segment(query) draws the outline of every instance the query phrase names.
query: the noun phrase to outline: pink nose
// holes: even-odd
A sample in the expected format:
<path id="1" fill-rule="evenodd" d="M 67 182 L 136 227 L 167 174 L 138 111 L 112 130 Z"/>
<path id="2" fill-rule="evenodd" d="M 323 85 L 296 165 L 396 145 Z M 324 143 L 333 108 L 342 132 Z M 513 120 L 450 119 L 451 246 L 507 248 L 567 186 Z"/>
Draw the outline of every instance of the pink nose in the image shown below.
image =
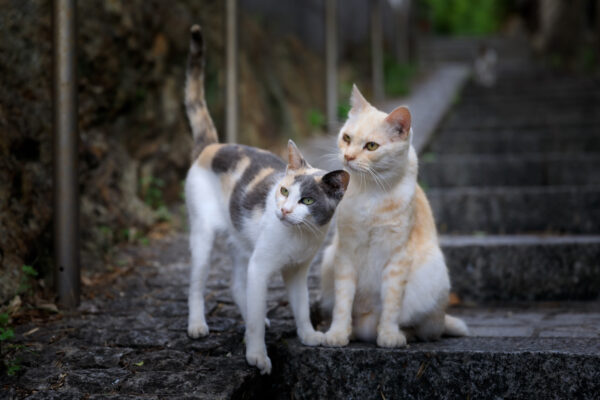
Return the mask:
<path id="1" fill-rule="evenodd" d="M 293 211 L 283 208 L 281 208 L 281 213 L 282 211 L 283 216 L 285 216 L 291 213 Z"/>
<path id="2" fill-rule="evenodd" d="M 351 156 L 347 154 L 345 154 L 344 157 L 346 161 L 351 161 L 355 159 L 357 157 L 355 156 Z"/>

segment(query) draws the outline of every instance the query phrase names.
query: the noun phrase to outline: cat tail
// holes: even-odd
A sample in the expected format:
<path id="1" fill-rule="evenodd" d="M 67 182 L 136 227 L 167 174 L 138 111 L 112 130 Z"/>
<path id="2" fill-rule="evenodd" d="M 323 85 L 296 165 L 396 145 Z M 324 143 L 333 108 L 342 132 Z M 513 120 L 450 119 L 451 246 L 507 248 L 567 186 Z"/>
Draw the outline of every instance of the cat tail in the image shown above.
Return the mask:
<path id="1" fill-rule="evenodd" d="M 467 336 L 469 333 L 468 328 L 464 321 L 458 318 L 446 314 L 445 319 L 444 335 L 451 336 Z"/>
<path id="2" fill-rule="evenodd" d="M 190 32 L 191 36 L 189 54 L 187 64 L 185 90 L 185 102 L 186 110 L 192 133 L 193 138 L 192 159 L 196 159 L 205 147 L 210 144 L 218 142 L 218 135 L 207 107 L 205 99 L 204 84 L 204 54 L 205 50 L 202 30 L 200 26 L 196 24 L 191 27 Z"/>

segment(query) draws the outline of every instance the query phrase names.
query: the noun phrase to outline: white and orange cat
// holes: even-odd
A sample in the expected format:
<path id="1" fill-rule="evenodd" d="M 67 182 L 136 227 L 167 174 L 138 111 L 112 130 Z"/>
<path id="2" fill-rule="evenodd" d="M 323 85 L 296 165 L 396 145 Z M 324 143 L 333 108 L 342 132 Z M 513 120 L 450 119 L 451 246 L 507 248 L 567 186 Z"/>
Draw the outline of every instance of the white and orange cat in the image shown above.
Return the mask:
<path id="1" fill-rule="evenodd" d="M 352 110 L 338 137 L 339 157 L 353 178 L 338 208 L 335 233 L 332 244 L 326 249 L 322 264 L 322 293 L 321 304 L 325 312 L 332 315 L 332 323 L 325 335 L 324 344 L 330 346 L 344 346 L 353 338 L 366 341 L 375 341 L 380 347 L 400 347 L 406 345 L 408 334 L 422 340 L 436 340 L 443 334 L 461 336 L 469 334 L 464 321 L 446 314 L 450 285 L 447 269 L 439 244 L 433 216 L 424 192 L 417 183 L 418 159 L 412 144 L 411 114 L 406 107 L 398 107 L 388 115 L 371 106 L 354 85 L 351 97 Z"/>

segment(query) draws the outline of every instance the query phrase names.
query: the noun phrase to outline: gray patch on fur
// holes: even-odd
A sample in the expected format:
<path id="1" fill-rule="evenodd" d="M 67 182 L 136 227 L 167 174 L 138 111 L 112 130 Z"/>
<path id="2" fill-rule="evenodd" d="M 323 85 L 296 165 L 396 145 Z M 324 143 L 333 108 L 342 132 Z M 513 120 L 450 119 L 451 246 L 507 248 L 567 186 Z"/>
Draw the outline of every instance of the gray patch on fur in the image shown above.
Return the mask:
<path id="1" fill-rule="evenodd" d="M 295 177 L 295 182 L 300 183 L 301 198 L 306 197 L 311 197 L 316 201 L 308 207 L 310 213 L 317 224 L 322 226 L 326 224 L 330 221 L 341 198 L 341 196 L 335 196 L 332 188 L 326 182 L 316 182 L 314 175 L 301 175 Z"/>
<path id="2" fill-rule="evenodd" d="M 244 219 L 251 217 L 254 210 L 257 209 L 264 210 L 266 203 L 266 198 L 272 187 L 275 184 L 281 179 L 285 171 L 286 165 L 281 159 L 271 153 L 260 151 L 254 148 L 246 146 L 236 145 L 239 149 L 238 161 L 244 155 L 249 158 L 250 163 L 241 177 L 237 182 L 231 195 L 229 207 L 231 220 L 235 229 L 242 230 Z M 253 180 L 256 175 L 266 168 L 273 168 L 275 171 L 268 175 L 254 186 L 250 192 L 245 193 L 247 185 Z M 213 171 L 214 169 L 214 160 L 213 162 Z"/>
<path id="3" fill-rule="evenodd" d="M 243 155 L 243 151 L 242 146 L 236 145 L 225 145 L 218 150 L 213 158 L 211 166 L 212 170 L 216 173 L 224 173 L 235 168 L 235 167 Z"/>

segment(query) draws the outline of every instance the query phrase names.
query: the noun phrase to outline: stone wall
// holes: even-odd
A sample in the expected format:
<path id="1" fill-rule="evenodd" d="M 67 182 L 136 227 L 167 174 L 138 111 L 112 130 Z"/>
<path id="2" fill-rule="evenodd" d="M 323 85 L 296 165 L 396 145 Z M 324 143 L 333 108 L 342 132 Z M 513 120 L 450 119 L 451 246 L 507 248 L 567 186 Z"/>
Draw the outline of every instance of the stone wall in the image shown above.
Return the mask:
<path id="1" fill-rule="evenodd" d="M 182 101 L 185 62 L 188 44 L 188 30 L 192 23 L 201 22 L 206 33 L 208 50 L 207 94 L 209 106 L 219 130 L 223 131 L 223 31 L 224 2 L 213 0 L 133 0 L 125 2 L 113 0 L 87 0 L 78 3 L 78 43 L 80 163 L 82 266 L 85 271 L 101 271 L 114 243 L 142 234 L 161 217 L 157 212 L 181 200 L 182 183 L 188 166 L 191 141 Z M 51 88 L 52 56 L 51 2 L 40 0 L 0 0 L 0 144 L 0 305 L 10 299 L 17 291 L 22 264 L 31 264 L 44 275 L 51 271 L 52 227 L 52 174 L 51 132 L 52 126 Z M 241 13 L 240 22 L 240 142 L 275 149 L 289 137 L 299 139 L 320 128 L 309 123 L 309 110 L 323 110 L 323 61 L 295 38 L 266 31 L 258 18 Z"/>

